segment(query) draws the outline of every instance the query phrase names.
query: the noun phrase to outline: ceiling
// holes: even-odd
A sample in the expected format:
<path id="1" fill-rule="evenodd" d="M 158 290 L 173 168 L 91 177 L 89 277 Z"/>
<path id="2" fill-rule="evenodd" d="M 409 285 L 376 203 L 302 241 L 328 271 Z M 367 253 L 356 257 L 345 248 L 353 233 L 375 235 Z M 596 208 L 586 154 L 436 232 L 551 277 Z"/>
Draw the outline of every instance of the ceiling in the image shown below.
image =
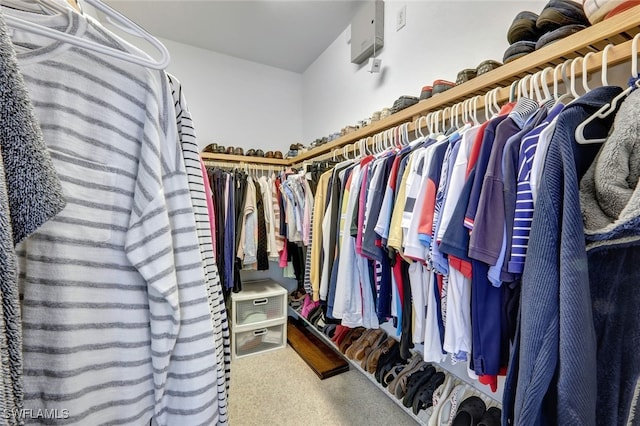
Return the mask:
<path id="1" fill-rule="evenodd" d="M 362 1 L 304 0 L 275 1 L 271 0 L 234 1 L 204 0 L 197 1 L 135 0 L 107 0 L 108 4 L 144 28 L 153 35 L 259 63 L 299 73 L 304 72 L 308 67 L 347 27 Z"/>

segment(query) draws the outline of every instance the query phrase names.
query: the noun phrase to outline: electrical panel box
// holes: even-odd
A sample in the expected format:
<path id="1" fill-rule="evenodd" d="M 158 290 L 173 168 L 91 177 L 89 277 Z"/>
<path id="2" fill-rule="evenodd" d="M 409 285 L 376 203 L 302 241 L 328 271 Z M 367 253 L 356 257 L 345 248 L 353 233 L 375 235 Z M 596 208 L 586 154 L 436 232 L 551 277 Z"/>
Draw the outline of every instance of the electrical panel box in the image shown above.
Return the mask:
<path id="1" fill-rule="evenodd" d="M 367 1 L 356 14 L 351 23 L 351 63 L 360 64 L 368 60 L 374 54 L 374 48 L 376 53 L 384 46 L 384 2 L 381 0 Z"/>

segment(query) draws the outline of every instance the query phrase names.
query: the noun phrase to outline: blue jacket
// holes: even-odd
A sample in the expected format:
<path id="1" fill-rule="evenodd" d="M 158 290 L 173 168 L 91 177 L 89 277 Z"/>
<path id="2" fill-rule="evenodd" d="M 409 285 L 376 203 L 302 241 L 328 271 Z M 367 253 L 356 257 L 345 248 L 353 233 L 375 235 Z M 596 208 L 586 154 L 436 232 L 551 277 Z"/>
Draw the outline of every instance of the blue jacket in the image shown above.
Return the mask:
<path id="1" fill-rule="evenodd" d="M 619 88 L 605 87 L 595 89 L 567 106 L 558 118 L 556 129 L 548 150 L 535 207 L 528 252 L 522 279 L 520 325 L 515 341 L 505 389 L 503 423 L 520 426 L 533 425 L 574 425 L 587 426 L 596 424 L 596 343 L 592 314 L 586 249 L 579 195 L 579 180 L 593 160 L 599 145 L 576 145 L 574 134 L 576 126 L 620 92 Z M 588 128 L 588 137 L 606 137 L 613 118 L 595 123 Z"/>

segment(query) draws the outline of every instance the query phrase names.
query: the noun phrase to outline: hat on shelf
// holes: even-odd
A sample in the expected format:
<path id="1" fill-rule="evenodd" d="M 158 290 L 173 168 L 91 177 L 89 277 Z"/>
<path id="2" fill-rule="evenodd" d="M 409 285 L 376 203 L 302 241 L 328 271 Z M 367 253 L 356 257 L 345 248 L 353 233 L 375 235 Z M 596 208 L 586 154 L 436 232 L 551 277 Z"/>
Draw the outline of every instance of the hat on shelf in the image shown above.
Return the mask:
<path id="1" fill-rule="evenodd" d="M 457 75 L 456 81 L 456 85 L 459 85 L 464 83 L 476 77 L 477 75 L 477 69 L 467 68 L 469 69 L 464 69 L 460 71 Z"/>
<path id="2" fill-rule="evenodd" d="M 432 95 L 433 86 L 425 86 L 421 89 L 421 93 L 419 98 L 420 100 L 424 100 L 430 98 Z"/>
<path id="3" fill-rule="evenodd" d="M 568 26 L 563 26 L 552 31 L 544 34 L 538 41 L 535 48 L 537 50 L 545 46 L 568 36 L 580 31 L 586 27 L 583 25 L 566 25 Z"/>
<path id="4" fill-rule="evenodd" d="M 522 11 L 516 15 L 509 28 L 507 34 L 507 39 L 510 45 L 520 41 L 537 41 L 541 34 L 541 31 L 537 28 L 536 23 L 539 16 L 535 13 L 528 11 Z"/>
<path id="5" fill-rule="evenodd" d="M 455 86 L 455 83 L 445 80 L 436 80 L 437 81 L 434 81 L 432 87 L 433 85 L 432 95 L 435 96 L 435 95 L 443 92 Z"/>
<path id="6" fill-rule="evenodd" d="M 621 13 L 633 7 L 640 5 L 640 0 L 627 0 L 618 5 L 608 12 L 604 18 L 604 20 L 608 19 Z"/>
<path id="7" fill-rule="evenodd" d="M 608 13 L 612 11 L 619 6 L 627 2 L 624 0 L 585 0 L 583 3 L 583 9 L 587 18 L 591 24 L 595 24 L 603 20 Z"/>
<path id="8" fill-rule="evenodd" d="M 476 69 L 477 76 L 481 75 L 488 72 L 498 68 L 503 64 L 499 62 L 494 60 L 485 60 L 478 65 Z"/>
<path id="9" fill-rule="evenodd" d="M 585 13 L 582 5 L 570 0 L 550 0 L 540 14 L 535 24 L 539 30 L 545 33 L 564 26 L 573 25 L 580 25 L 589 26 L 589 21 Z"/>
<path id="10" fill-rule="evenodd" d="M 536 46 L 536 42 L 526 41 L 518 41 L 508 47 L 504 54 L 503 61 L 505 64 L 528 54 L 535 51 Z"/>
<path id="11" fill-rule="evenodd" d="M 209 144 L 203 148 L 202 152 L 216 153 L 218 148 L 218 144 L 216 143 L 213 143 Z"/>

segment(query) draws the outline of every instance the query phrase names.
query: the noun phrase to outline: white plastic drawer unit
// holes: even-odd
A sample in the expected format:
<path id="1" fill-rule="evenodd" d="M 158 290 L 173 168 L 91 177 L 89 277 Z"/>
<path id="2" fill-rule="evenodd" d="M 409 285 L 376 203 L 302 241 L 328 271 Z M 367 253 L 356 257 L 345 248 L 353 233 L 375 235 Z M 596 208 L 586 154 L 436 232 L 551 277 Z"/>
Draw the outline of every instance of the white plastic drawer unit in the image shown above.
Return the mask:
<path id="1" fill-rule="evenodd" d="M 237 332 L 233 334 L 233 350 L 234 358 L 240 358 L 249 355 L 266 352 L 272 350 L 283 348 L 286 344 L 286 323 L 282 323 L 277 325 L 250 330 L 242 332 Z"/>
<path id="2" fill-rule="evenodd" d="M 242 326 L 276 319 L 280 319 L 286 314 L 285 297 L 280 294 L 275 296 L 265 296 L 250 300 L 245 300 L 237 301 L 235 305 L 236 310 L 234 314 L 235 322 L 236 326 Z"/>
<path id="3" fill-rule="evenodd" d="M 286 345 L 287 307 L 287 290 L 273 280 L 244 281 L 242 291 L 231 295 L 232 359 L 282 348 Z"/>
<path id="4" fill-rule="evenodd" d="M 244 326 L 280 319 L 286 319 L 287 311 L 286 300 L 287 292 L 283 287 L 272 281 L 267 280 L 263 281 L 257 281 L 247 282 L 243 284 L 243 289 L 241 292 L 232 294 L 232 299 L 233 323 L 235 327 Z"/>

